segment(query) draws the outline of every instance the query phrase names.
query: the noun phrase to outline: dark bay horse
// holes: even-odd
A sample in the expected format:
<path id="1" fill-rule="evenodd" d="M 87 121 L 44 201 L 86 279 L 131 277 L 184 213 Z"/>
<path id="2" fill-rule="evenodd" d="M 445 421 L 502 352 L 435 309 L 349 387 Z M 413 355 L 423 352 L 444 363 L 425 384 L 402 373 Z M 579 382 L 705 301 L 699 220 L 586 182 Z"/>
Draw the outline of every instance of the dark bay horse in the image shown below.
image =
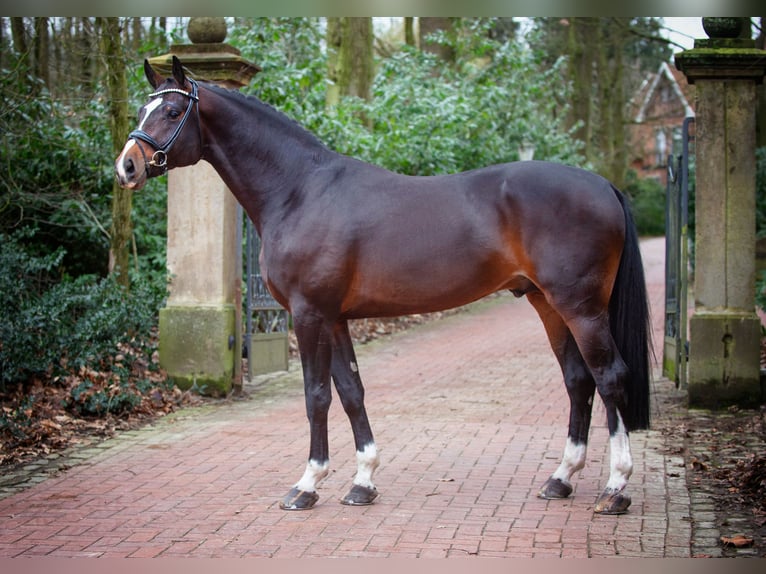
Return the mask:
<path id="1" fill-rule="evenodd" d="M 649 424 L 649 370 L 648 305 L 637 235 L 625 198 L 606 180 L 587 171 L 553 163 L 533 161 L 508 163 L 448 176 L 416 177 L 399 175 L 331 151 L 294 121 L 257 99 L 190 79 L 174 56 L 171 77 L 162 77 L 145 62 L 145 73 L 154 90 L 140 112 L 138 125 L 115 162 L 120 185 L 139 190 L 148 178 L 203 160 L 209 161 L 252 219 L 262 240 L 262 270 L 270 291 L 292 314 L 302 362 L 307 413 L 310 426 L 310 446 L 306 471 L 281 502 L 283 509 L 307 509 L 315 505 L 317 483 L 329 473 L 328 422 L 332 380 L 353 428 L 358 470 L 343 504 L 369 505 L 378 495 L 372 476 L 380 461 L 364 405 L 364 392 L 348 327 L 349 319 L 431 312 L 465 304 L 499 290 L 509 290 L 518 297 L 526 296 L 540 316 L 561 369 L 572 407 L 562 462 L 538 492 L 541 498 L 566 498 L 572 491 L 571 476 L 584 466 L 593 399 L 597 390 L 605 406 L 610 440 L 610 476 L 595 505 L 595 513 L 623 514 L 631 502 L 625 489 L 633 468 L 628 433 Z"/>

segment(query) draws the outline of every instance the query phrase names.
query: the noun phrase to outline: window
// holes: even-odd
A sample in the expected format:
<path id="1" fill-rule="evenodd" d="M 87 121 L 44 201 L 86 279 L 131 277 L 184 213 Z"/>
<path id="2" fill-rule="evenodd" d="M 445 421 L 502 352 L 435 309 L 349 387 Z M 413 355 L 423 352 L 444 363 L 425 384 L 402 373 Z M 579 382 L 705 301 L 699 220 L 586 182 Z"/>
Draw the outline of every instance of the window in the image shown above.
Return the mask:
<path id="1" fill-rule="evenodd" d="M 668 151 L 667 138 L 664 130 L 658 129 L 655 133 L 655 161 L 656 165 L 661 166 L 666 165 Z"/>

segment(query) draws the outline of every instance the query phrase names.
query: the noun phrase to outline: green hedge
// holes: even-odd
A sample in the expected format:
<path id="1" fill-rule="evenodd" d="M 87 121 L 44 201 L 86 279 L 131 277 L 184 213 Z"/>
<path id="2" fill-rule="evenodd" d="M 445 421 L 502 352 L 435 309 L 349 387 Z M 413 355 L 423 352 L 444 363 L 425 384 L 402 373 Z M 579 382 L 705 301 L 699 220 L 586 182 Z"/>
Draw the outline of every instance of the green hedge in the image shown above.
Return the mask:
<path id="1" fill-rule="evenodd" d="M 166 294 L 165 277 L 135 277 L 130 292 L 126 291 L 110 277 L 102 278 L 92 275 L 70 278 L 61 274 L 61 263 L 65 256 L 63 247 L 48 255 L 34 255 L 23 243 L 30 240 L 33 233 L 26 231 L 14 235 L 0 234 L 0 306 L 3 315 L 0 324 L 0 392 L 14 384 L 27 383 L 37 379 L 48 381 L 85 367 L 97 368 L 102 362 L 119 354 L 119 345 L 129 343 L 136 348 L 150 345 L 152 330 L 156 328 L 157 312 Z"/>

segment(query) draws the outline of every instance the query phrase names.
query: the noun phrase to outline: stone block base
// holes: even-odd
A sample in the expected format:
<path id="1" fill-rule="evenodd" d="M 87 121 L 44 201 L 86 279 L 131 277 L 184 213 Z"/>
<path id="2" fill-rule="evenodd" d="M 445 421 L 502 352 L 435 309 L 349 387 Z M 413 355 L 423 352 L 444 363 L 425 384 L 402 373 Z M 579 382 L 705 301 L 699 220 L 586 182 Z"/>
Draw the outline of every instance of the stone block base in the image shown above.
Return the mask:
<path id="1" fill-rule="evenodd" d="M 764 399 L 760 381 L 760 353 L 761 323 L 756 313 L 718 313 L 698 312 L 690 319 L 690 348 L 688 381 L 689 407 L 717 409 L 735 405 L 744 408 L 758 407 Z"/>
<path id="2" fill-rule="evenodd" d="M 231 344 L 235 333 L 235 310 L 233 305 L 222 305 L 218 306 L 169 306 L 160 310 L 159 321 L 159 346 L 160 364 L 181 390 L 195 389 L 202 394 L 213 396 L 227 395 L 232 389 L 234 366 L 234 345 Z"/>

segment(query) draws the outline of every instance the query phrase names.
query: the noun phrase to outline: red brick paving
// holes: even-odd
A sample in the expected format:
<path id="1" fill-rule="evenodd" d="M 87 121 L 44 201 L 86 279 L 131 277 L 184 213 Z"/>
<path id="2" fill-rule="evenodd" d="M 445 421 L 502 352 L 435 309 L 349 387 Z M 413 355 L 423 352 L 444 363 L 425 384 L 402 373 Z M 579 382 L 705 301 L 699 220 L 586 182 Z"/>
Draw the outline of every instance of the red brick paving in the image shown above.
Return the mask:
<path id="1" fill-rule="evenodd" d="M 283 512 L 277 503 L 302 473 L 309 441 L 299 371 L 267 378 L 251 390 L 251 400 L 182 411 L 149 428 L 130 432 L 76 454 L 82 462 L 58 475 L 0 500 L 0 557 L 33 556 L 72 557 L 521 557 L 686 557 L 690 555 L 689 495 L 686 489 L 682 457 L 663 454 L 664 439 L 657 430 L 632 434 L 635 469 L 629 488 L 634 501 L 629 513 L 615 518 L 592 514 L 593 505 L 608 476 L 608 444 L 603 411 L 597 402 L 586 468 L 575 476 L 575 491 L 568 501 L 547 501 L 536 498 L 537 489 L 559 463 L 566 436 L 568 402 L 559 370 L 534 311 L 528 303 L 508 295 L 490 299 L 470 311 L 358 348 L 359 366 L 366 386 L 367 407 L 383 463 L 375 476 L 381 496 L 372 507 L 346 507 L 337 502 L 350 485 L 356 465 L 350 427 L 336 397 L 330 415 L 331 475 L 321 484 L 319 505 L 309 512 Z M 662 323 L 663 239 L 643 243 L 657 329 Z M 654 335 L 661 355 L 661 334 Z M 654 386 L 671 385 L 660 378 Z"/>

